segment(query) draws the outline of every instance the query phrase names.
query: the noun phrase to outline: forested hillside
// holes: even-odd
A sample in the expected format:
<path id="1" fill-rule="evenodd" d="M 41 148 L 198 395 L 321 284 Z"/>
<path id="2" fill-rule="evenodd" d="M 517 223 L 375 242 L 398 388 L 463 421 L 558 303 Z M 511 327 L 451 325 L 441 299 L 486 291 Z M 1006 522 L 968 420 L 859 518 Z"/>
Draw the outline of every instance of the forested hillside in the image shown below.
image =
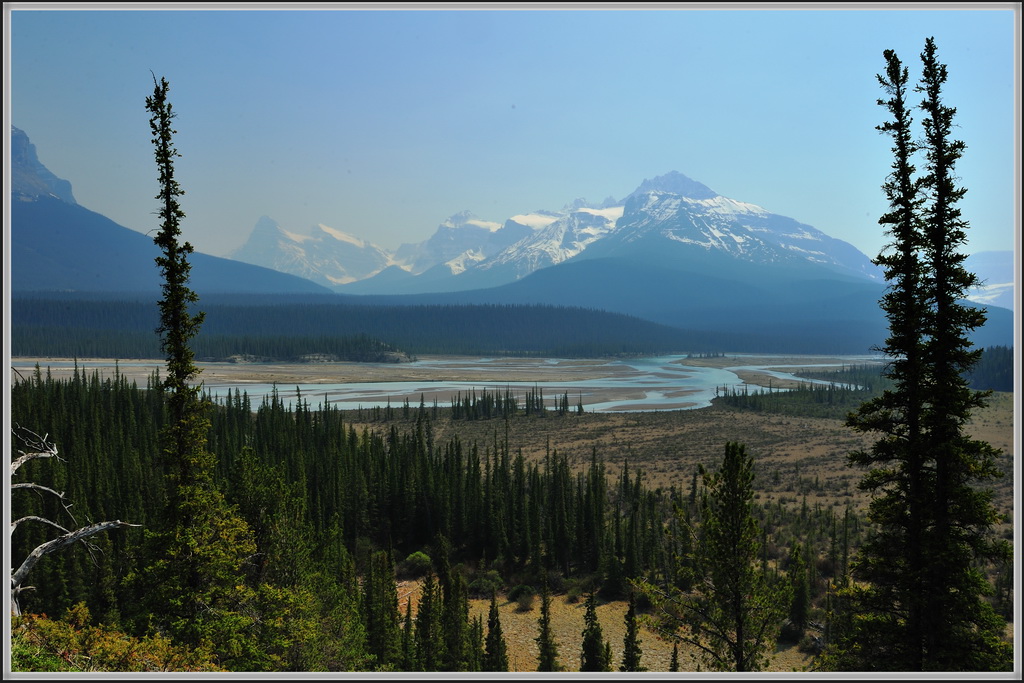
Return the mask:
<path id="1" fill-rule="evenodd" d="M 202 304 L 207 316 L 203 330 L 193 343 L 197 357 L 220 359 L 243 353 L 288 360 L 304 354 L 336 354 L 352 360 L 367 360 L 374 351 L 400 351 L 411 354 L 528 355 L 593 357 L 621 354 L 647 354 L 732 349 L 746 341 L 729 336 L 679 330 L 623 315 L 594 310 L 545 306 L 375 306 L 295 301 L 266 305 Z M 159 341 L 153 333 L 159 321 L 154 303 L 140 300 L 61 299 L 47 298 L 16 298 L 12 303 L 12 356 L 160 358 Z"/>

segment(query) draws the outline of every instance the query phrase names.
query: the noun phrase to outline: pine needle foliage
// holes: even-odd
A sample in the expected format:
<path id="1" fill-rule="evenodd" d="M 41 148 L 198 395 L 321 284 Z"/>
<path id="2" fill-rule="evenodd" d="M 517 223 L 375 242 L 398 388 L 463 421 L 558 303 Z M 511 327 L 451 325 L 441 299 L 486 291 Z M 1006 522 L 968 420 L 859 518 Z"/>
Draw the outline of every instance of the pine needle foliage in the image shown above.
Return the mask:
<path id="1" fill-rule="evenodd" d="M 963 267 L 967 225 L 957 205 L 967 190 L 956 185 L 955 165 L 967 146 L 952 137 L 955 110 L 943 102 L 942 92 L 947 79 L 947 67 L 938 61 L 935 40 L 929 37 L 921 54 L 922 76 L 914 91 L 921 94 L 922 138 L 914 138 L 908 72 L 892 49 L 883 53 L 887 68 L 877 78 L 887 98 L 878 100 L 892 118 L 876 128 L 893 139 L 893 168 L 882 187 L 891 207 L 879 220 L 892 240 L 875 261 L 884 268 L 889 288 L 880 303 L 889 320 L 890 334 L 882 350 L 890 359 L 886 374 L 894 385 L 850 415 L 846 424 L 859 431 L 879 433 L 879 439 L 868 449 L 849 454 L 850 465 L 868 470 L 859 487 L 872 495 L 869 516 L 874 530 L 851 565 L 856 583 L 839 598 L 849 613 L 836 621 L 847 624 L 821 660 L 824 667 L 848 670 L 929 671 L 996 671 L 1009 666 L 1013 651 L 1001 637 L 1005 626 L 985 598 L 992 592 L 983 570 L 988 563 L 1010 556 L 1008 543 L 994 539 L 991 530 L 997 519 L 990 491 L 980 485 L 1002 474 L 996 464 L 1000 453 L 989 444 L 972 438 L 963 430 L 974 410 L 983 406 L 988 393 L 970 390 L 967 379 L 982 350 L 973 348 L 967 335 L 985 323 L 985 311 L 963 301 L 977 278 Z M 923 154 L 924 171 L 919 176 L 912 160 Z"/>

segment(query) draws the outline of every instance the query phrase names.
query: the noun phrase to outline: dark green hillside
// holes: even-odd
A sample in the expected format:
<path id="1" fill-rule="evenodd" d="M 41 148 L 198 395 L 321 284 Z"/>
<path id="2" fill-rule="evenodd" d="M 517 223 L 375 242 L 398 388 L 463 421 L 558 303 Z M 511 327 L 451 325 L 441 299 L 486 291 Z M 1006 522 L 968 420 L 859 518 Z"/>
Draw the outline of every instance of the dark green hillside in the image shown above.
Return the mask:
<path id="1" fill-rule="evenodd" d="M 156 297 L 160 284 L 153 260 L 159 252 L 149 236 L 120 225 L 106 217 L 76 204 L 69 204 L 54 197 L 13 195 L 11 203 L 11 287 L 16 293 L 43 290 L 62 292 L 147 292 Z M 192 256 L 192 280 L 195 290 L 205 295 L 213 292 L 280 293 L 328 293 L 327 289 L 310 281 L 266 268 L 195 252 Z"/>
<path id="2" fill-rule="evenodd" d="M 274 305 L 204 304 L 208 320 L 195 343 L 196 356 L 222 358 L 237 354 L 251 354 L 285 359 L 313 353 L 337 353 L 335 348 L 353 339 L 375 339 L 384 349 L 416 354 L 595 356 L 703 351 L 737 347 L 732 337 L 683 331 L 624 315 L 584 309 L 543 306 L 378 306 L 296 302 Z M 86 299 L 16 298 L 12 303 L 12 355 L 21 356 L 148 358 L 161 356 L 153 332 L 158 322 L 153 304 L 138 300 L 119 301 Z"/>

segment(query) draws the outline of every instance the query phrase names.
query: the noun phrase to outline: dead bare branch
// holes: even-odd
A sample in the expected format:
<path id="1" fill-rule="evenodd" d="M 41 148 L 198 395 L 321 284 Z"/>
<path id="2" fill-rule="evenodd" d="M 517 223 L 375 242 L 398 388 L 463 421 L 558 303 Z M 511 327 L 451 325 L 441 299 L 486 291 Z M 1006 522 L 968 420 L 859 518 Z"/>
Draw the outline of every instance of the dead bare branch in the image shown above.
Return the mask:
<path id="1" fill-rule="evenodd" d="M 48 519 L 34 515 L 30 515 L 21 518 L 11 523 L 11 534 L 13 534 L 19 524 L 26 521 L 36 521 L 50 525 L 60 530 L 65 533 L 69 533 L 69 530 L 58 524 Z"/>
<path id="2" fill-rule="evenodd" d="M 22 489 L 26 489 L 41 490 L 53 494 L 59 499 L 64 500 L 64 493 L 55 491 L 55 490 L 45 486 L 29 482 L 11 484 L 11 490 Z"/>
<path id="3" fill-rule="evenodd" d="M 16 597 L 23 592 L 34 588 L 22 585 L 28 574 L 42 557 L 81 541 L 91 555 L 97 551 L 97 547 L 85 539 L 101 532 L 117 528 L 142 526 L 117 520 L 100 522 L 71 531 L 54 521 L 35 515 L 26 515 L 11 523 L 10 528 L 11 536 L 22 522 L 34 521 L 49 525 L 61 531 L 63 535 L 39 545 L 25 557 L 18 569 L 11 574 L 11 606 L 13 614 L 20 614 L 20 607 Z M 31 430 L 17 425 L 11 432 L 30 450 L 18 452 L 22 455 L 11 462 L 11 471 L 12 475 L 25 463 L 38 458 L 55 458 L 64 461 L 59 455 L 56 445 L 50 442 L 48 434 L 42 436 Z M 11 490 L 22 489 L 48 493 L 56 497 L 76 526 L 78 525 L 70 511 L 72 504 L 65 499 L 65 494 L 43 485 L 30 482 L 22 482 L 10 485 Z"/>
<path id="4" fill-rule="evenodd" d="M 132 527 L 142 526 L 115 520 L 113 521 L 100 522 L 65 534 L 57 538 L 39 545 L 27 556 L 18 569 L 11 575 L 12 607 L 16 614 L 20 613 L 16 599 L 17 595 L 23 590 L 21 585 L 31 570 L 41 558 L 48 554 L 62 549 L 74 543 L 101 532 L 115 528 Z"/>
<path id="5" fill-rule="evenodd" d="M 25 463 L 38 458 L 55 458 L 64 460 L 59 456 L 57 446 L 49 441 L 48 434 L 41 436 L 37 433 L 17 424 L 13 430 L 15 435 L 25 446 L 28 450 L 19 450 L 20 456 L 11 462 L 11 471 L 12 475 Z"/>

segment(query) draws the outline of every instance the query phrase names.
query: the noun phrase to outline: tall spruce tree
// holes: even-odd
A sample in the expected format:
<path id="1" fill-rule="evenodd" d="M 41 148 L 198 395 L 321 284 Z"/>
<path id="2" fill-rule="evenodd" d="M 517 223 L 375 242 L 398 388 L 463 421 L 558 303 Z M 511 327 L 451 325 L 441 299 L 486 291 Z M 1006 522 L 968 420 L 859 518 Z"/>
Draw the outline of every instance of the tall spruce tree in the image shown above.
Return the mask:
<path id="1" fill-rule="evenodd" d="M 377 668 L 382 668 L 399 663 L 401 655 L 401 628 L 394 568 L 390 552 L 381 550 L 371 553 L 363 583 L 363 612 L 367 641 L 367 649 L 375 658 Z"/>
<path id="2" fill-rule="evenodd" d="M 891 330 L 883 350 L 891 360 L 886 372 L 894 386 L 849 416 L 848 424 L 859 431 L 880 433 L 880 439 L 869 449 L 849 454 L 851 465 L 871 468 L 859 486 L 873 495 L 869 513 L 874 529 L 851 565 L 858 585 L 848 589 L 842 601 L 854 615 L 822 661 L 829 667 L 889 670 L 990 670 L 1008 667 L 1012 650 L 1000 638 L 1004 625 L 984 599 L 991 589 L 983 573 L 984 563 L 1008 555 L 1008 545 L 991 539 L 990 530 L 996 518 L 990 492 L 975 485 L 1000 474 L 995 462 L 999 453 L 987 443 L 970 438 L 963 430 L 973 410 L 983 405 L 987 394 L 969 390 L 965 376 L 981 354 L 972 348 L 967 335 L 985 322 L 984 310 L 963 304 L 964 296 L 977 279 L 963 268 L 967 224 L 956 205 L 967 190 L 955 185 L 955 165 L 966 145 L 951 137 L 955 110 L 942 103 L 942 89 L 947 79 L 946 66 L 938 62 L 934 40 L 929 38 L 921 55 L 923 74 L 916 91 L 922 94 L 923 139 L 913 143 L 907 87 L 908 72 L 892 50 L 885 50 L 886 72 L 877 78 L 889 99 L 878 101 L 893 117 L 877 128 L 893 137 L 894 169 L 883 186 L 891 209 L 879 219 L 893 239 L 876 261 L 884 267 L 889 289 L 881 302 Z M 918 179 L 911 158 L 920 150 L 925 156 L 925 174 Z"/>
<path id="3" fill-rule="evenodd" d="M 180 156 L 173 144 L 173 114 L 166 78 L 157 83 L 154 75 L 154 92 L 146 101 L 159 176 L 160 228 L 154 240 L 162 254 L 155 259 L 163 277 L 159 333 L 166 357 L 167 375 L 163 385 L 169 418 L 161 436 L 162 452 L 167 461 L 171 488 L 165 529 L 151 539 L 158 558 L 131 581 L 145 592 L 142 602 L 150 613 L 138 616 L 138 621 L 149 618 L 183 645 L 211 647 L 228 667 L 237 664 L 251 667 L 264 657 L 253 640 L 253 614 L 245 607 L 253 602 L 253 592 L 244 586 L 244 563 L 255 551 L 254 535 L 234 507 L 228 505 L 214 478 L 215 457 L 207 447 L 210 408 L 193 382 L 199 373 L 190 344 L 203 320 L 203 314 L 189 311 L 199 298 L 189 287 L 191 244 L 179 242 L 182 212 L 176 197 L 184 194 L 174 177 L 174 159 Z"/>
<path id="4" fill-rule="evenodd" d="M 955 166 L 967 145 L 951 136 L 956 109 L 943 104 L 942 90 L 948 76 L 946 66 L 938 61 L 934 38 L 928 38 L 921 56 L 923 72 L 917 91 L 923 94 L 922 102 L 926 174 L 922 180 L 930 196 L 924 215 L 930 308 L 926 360 L 935 388 L 924 416 L 929 451 L 934 454 L 935 492 L 930 498 L 935 523 L 926 540 L 929 557 L 924 578 L 934 599 L 925 603 L 923 642 L 925 666 L 940 670 L 987 670 L 1010 666 L 1011 646 L 1000 638 L 1006 625 L 984 598 L 993 592 L 981 565 L 1011 556 L 1007 541 L 994 541 L 990 534 L 998 515 L 991 502 L 991 489 L 979 489 L 975 484 L 1003 475 L 996 464 L 1000 452 L 987 442 L 970 437 L 964 429 L 974 410 L 983 407 L 990 393 L 970 390 L 967 375 L 982 355 L 982 349 L 973 347 L 968 334 L 986 323 L 985 310 L 965 304 L 966 293 L 978 283 L 975 275 L 964 268 L 967 223 L 957 205 L 967 189 L 956 185 Z"/>

